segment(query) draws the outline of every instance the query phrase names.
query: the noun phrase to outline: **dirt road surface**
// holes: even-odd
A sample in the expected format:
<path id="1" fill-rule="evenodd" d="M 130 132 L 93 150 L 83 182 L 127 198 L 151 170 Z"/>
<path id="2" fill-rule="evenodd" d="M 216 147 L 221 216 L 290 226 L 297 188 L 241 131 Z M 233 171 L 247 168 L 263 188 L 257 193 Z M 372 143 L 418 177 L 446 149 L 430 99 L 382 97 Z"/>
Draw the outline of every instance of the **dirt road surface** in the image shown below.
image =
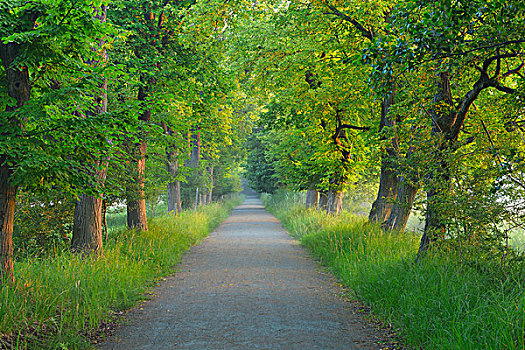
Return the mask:
<path id="1" fill-rule="evenodd" d="M 101 349 L 351 349 L 384 349 L 385 345 L 379 345 L 380 335 L 357 314 L 355 304 L 344 300 L 344 292 L 329 273 L 324 272 L 319 266 L 297 242 L 288 236 L 277 219 L 266 211 L 260 201 L 255 197 L 249 196 L 243 204 L 234 209 L 231 216 L 200 245 L 192 248 L 183 258 L 178 272 L 155 288 L 152 299 L 142 304 L 130 313 L 112 337 L 102 344 Z"/>

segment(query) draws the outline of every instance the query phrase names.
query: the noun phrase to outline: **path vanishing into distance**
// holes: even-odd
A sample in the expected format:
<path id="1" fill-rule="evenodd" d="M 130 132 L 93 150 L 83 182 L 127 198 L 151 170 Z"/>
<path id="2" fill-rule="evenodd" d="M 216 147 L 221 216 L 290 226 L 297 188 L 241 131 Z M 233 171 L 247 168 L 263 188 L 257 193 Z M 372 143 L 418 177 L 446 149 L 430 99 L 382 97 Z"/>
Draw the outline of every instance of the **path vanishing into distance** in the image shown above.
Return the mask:
<path id="1" fill-rule="evenodd" d="M 326 273 L 298 242 L 288 236 L 278 220 L 265 210 L 260 200 L 253 196 L 248 196 L 244 203 L 234 209 L 230 217 L 205 240 L 185 254 L 180 265 L 180 272 L 162 282 L 154 291 L 152 298 L 129 313 L 121 326 L 101 345 L 101 349 L 327 349 L 385 349 L 385 345 L 379 345 L 382 337 L 378 330 L 368 324 L 358 312 L 356 304 L 345 300 L 344 291 L 330 274 Z"/>

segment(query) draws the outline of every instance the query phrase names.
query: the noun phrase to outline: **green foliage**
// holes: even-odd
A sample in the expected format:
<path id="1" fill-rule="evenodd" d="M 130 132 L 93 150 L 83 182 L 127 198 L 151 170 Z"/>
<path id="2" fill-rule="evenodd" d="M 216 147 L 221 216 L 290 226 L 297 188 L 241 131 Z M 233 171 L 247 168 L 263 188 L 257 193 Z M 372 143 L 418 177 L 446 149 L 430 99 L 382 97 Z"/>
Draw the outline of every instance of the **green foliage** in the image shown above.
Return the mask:
<path id="1" fill-rule="evenodd" d="M 305 209 L 302 205 L 296 203 L 292 195 L 282 196 L 262 197 L 271 211 L 281 218 L 286 229 L 299 239 L 317 257 L 334 272 L 336 276 L 356 294 L 357 298 L 371 306 L 373 314 L 394 327 L 407 345 L 415 348 L 438 349 L 523 349 L 525 317 L 525 298 L 522 291 L 524 270 L 523 262 L 516 263 L 503 279 L 498 264 L 483 262 L 476 266 L 459 263 L 460 253 L 452 251 L 447 254 L 431 255 L 421 263 L 414 265 L 413 261 L 419 242 L 417 235 L 385 232 L 377 226 L 366 223 L 365 218 L 344 214 L 337 218 L 318 211 Z"/>
<path id="2" fill-rule="evenodd" d="M 249 151 L 246 160 L 243 175 L 248 181 L 250 187 L 259 193 L 273 193 L 280 187 L 279 180 L 275 167 L 276 160 L 270 152 L 269 139 L 269 135 L 265 134 L 262 129 L 256 129 L 254 133 L 247 139 L 246 146 Z"/>
<path id="3" fill-rule="evenodd" d="M 54 191 L 46 194 L 46 196 L 40 195 L 36 195 L 25 192 L 18 195 L 17 200 L 17 209 L 15 212 L 15 220 L 13 237 L 14 245 L 16 250 L 15 255 L 15 259 L 22 259 L 39 258 L 57 254 L 68 248 L 72 233 L 73 219 L 73 215 L 75 203 L 74 199 L 69 196 Z"/>
<path id="4" fill-rule="evenodd" d="M 85 257 L 64 252 L 53 257 L 38 259 L 30 258 L 18 262 L 16 269 L 17 280 L 14 285 L 3 284 L 0 290 L 0 340 L 6 346 L 18 344 L 23 348 L 57 348 L 62 344 L 68 348 L 82 348 L 88 346 L 89 337 L 98 334 L 100 325 L 113 319 L 117 311 L 129 308 L 145 297 L 144 292 L 153 285 L 155 280 L 173 272 L 172 268 L 179 262 L 182 252 L 197 243 L 226 218 L 231 208 L 240 202 L 238 198 L 225 204 L 214 204 L 199 208 L 198 212 L 184 212 L 177 216 L 167 215 L 150 220 L 150 230 L 146 232 L 129 231 L 122 229 L 111 231 L 110 239 L 106 243 L 103 257 L 95 258 Z"/>
<path id="5" fill-rule="evenodd" d="M 0 154 L 5 155 L 5 164 L 14 170 L 9 182 L 34 190 L 61 187 L 64 191 L 76 193 L 83 192 L 98 193 L 102 190 L 92 173 L 99 170 L 94 164 L 102 159 L 117 159 L 118 136 L 128 123 L 127 119 L 115 113 L 107 113 L 86 117 L 98 102 L 94 97 L 101 94 L 101 77 L 115 77 L 119 73 L 111 66 L 106 65 L 101 53 L 107 46 L 94 51 L 94 46 L 103 37 L 112 38 L 116 33 L 112 27 L 94 17 L 94 6 L 99 7 L 104 2 L 57 0 L 52 1 L 2 2 L 3 9 L 0 19 L 4 24 L 0 33 L 3 64 L 0 68 L 0 76 L 3 83 L 0 99 L 3 103 L 0 115 L 1 134 L 5 136 L 0 141 Z M 27 70 L 30 78 L 30 100 L 17 108 L 5 109 L 5 104 L 14 104 L 5 90 L 8 70 Z"/>
<path id="6" fill-rule="evenodd" d="M 368 132 L 376 106 L 365 82 L 368 71 L 367 67 L 352 64 L 352 58 L 362 49 L 362 41 L 350 37 L 349 26 L 336 24 L 323 13 L 327 10 L 317 3 L 284 3 L 262 2 L 238 18 L 231 36 L 232 46 L 231 55 L 244 89 L 259 99 L 259 103 L 266 107 L 262 110 L 260 123 L 271 135 L 268 139 L 269 151 L 266 156 L 283 184 L 294 189 L 316 188 L 322 190 L 330 188 L 339 191 L 365 174 L 373 163 L 366 157 L 370 151 L 366 143 L 370 137 Z M 253 185 L 264 187 L 265 184 Z"/>

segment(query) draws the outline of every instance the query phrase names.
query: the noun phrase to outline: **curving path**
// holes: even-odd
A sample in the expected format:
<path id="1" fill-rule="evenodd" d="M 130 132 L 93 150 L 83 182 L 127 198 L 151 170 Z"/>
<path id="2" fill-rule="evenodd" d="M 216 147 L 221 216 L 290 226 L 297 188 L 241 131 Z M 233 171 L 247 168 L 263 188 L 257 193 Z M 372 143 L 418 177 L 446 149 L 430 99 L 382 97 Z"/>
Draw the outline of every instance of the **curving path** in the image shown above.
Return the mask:
<path id="1" fill-rule="evenodd" d="M 296 241 L 288 237 L 277 219 L 266 211 L 260 201 L 254 197 L 248 197 L 246 201 L 235 209 L 230 217 L 200 245 L 192 248 L 183 258 L 180 271 L 162 283 L 154 292 L 154 297 L 132 312 L 127 323 L 118 328 L 114 335 L 101 345 L 102 349 L 382 349 L 375 341 L 377 337 L 376 332 L 362 323 L 359 316 L 355 314 L 355 305 L 342 299 L 343 292 L 329 275 L 322 272 L 316 263 Z"/>

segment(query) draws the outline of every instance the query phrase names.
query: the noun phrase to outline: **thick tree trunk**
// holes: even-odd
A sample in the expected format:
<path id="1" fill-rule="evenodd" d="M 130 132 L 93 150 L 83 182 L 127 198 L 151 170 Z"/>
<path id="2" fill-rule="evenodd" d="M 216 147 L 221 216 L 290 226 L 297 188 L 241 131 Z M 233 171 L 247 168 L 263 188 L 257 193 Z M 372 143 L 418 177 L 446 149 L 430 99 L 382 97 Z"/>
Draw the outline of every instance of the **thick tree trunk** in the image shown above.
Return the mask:
<path id="1" fill-rule="evenodd" d="M 343 197 L 343 193 L 344 192 L 340 191 L 329 190 L 328 192 L 326 209 L 327 213 L 337 215 L 342 211 Z"/>
<path id="2" fill-rule="evenodd" d="M 515 93 L 513 89 L 503 87 L 499 84 L 500 64 L 497 60 L 496 76 L 491 78 L 487 71 L 495 58 L 489 58 L 483 63 L 483 68 L 479 67 L 480 73 L 479 79 L 467 93 L 456 104 L 452 96 L 448 72 L 441 72 L 436 80 L 437 84 L 437 91 L 434 97 L 435 108 L 432 112 L 432 135 L 437 144 L 433 148 L 438 150 L 434 156 L 438 163 L 428 177 L 429 187 L 427 194 L 427 206 L 425 230 L 418 253 L 417 261 L 424 255 L 432 243 L 444 235 L 446 228 L 446 219 L 443 213 L 446 208 L 446 199 L 450 192 L 452 174 L 448 156 L 457 151 L 457 141 L 459 133 L 466 118 L 470 107 L 484 89 L 492 87 L 507 93 Z"/>
<path id="3" fill-rule="evenodd" d="M 71 244 L 72 250 L 87 253 L 93 253 L 97 254 L 102 252 L 103 243 L 102 240 L 102 233 L 103 229 L 102 214 L 103 198 L 99 197 L 85 195 L 81 195 L 77 201 L 74 214 L 74 223 L 73 236 Z"/>
<path id="4" fill-rule="evenodd" d="M 167 185 L 167 198 L 168 212 L 176 215 L 181 212 L 181 195 L 180 182 L 181 181 L 177 180 L 179 166 L 177 157 L 178 153 L 174 146 L 168 146 L 166 150 L 166 166 L 167 170 L 171 177 L 171 178 Z M 162 126 L 165 133 L 172 136 L 174 132 L 163 121 Z"/>
<path id="5" fill-rule="evenodd" d="M 446 205 L 447 198 L 450 192 L 451 181 L 450 170 L 450 164 L 443 158 L 438 163 L 436 168 L 430 178 L 431 184 L 430 188 L 427 192 L 425 226 L 418 253 L 417 260 L 424 256 L 431 244 L 444 237 L 446 230 L 446 219 L 443 213 L 447 210 Z M 446 153 L 441 150 L 441 154 Z M 449 153 L 453 150 L 447 150 Z"/>
<path id="6" fill-rule="evenodd" d="M 321 210 L 326 210 L 328 202 L 328 191 L 321 191 L 319 192 L 318 209 Z"/>
<path id="7" fill-rule="evenodd" d="M 438 75 L 437 84 L 437 91 L 434 97 L 434 103 L 438 106 L 437 111 L 434 111 L 432 117 L 432 134 L 434 138 L 438 143 L 437 151 L 434 155 L 436 162 L 436 166 L 428 177 L 429 189 L 427 192 L 426 214 L 425 229 L 421 241 L 416 261 L 426 254 L 429 248 L 431 243 L 436 241 L 445 232 L 445 221 L 442 215 L 443 209 L 442 204 L 443 196 L 447 195 L 450 184 L 450 165 L 447 160 L 448 155 L 453 151 L 453 144 L 457 139 L 457 133 L 459 133 L 459 127 L 457 132 L 453 132 L 454 125 L 458 119 L 456 113 L 452 110 L 453 103 L 448 72 L 443 72 Z M 449 105 L 451 110 L 447 110 L 443 105 Z"/>
<path id="8" fill-rule="evenodd" d="M 16 201 L 17 187 L 10 184 L 11 170 L 6 166 L 2 165 L 5 161 L 5 157 L 0 157 L 0 241 L 0 286 L 6 282 L 14 282 L 13 255 L 14 251 L 13 240 L 13 230 L 15 207 Z"/>
<path id="9" fill-rule="evenodd" d="M 169 182 L 167 186 L 168 188 L 168 213 L 176 214 L 180 213 L 182 209 L 181 206 L 181 198 L 180 181 L 176 180 L 172 182 Z"/>
<path id="10" fill-rule="evenodd" d="M 190 158 L 188 163 L 187 166 L 193 168 L 197 169 L 199 165 L 200 160 L 201 146 L 201 139 L 200 132 L 197 132 L 192 134 L 190 141 L 192 147 L 190 153 Z"/>
<path id="11" fill-rule="evenodd" d="M 131 187 L 132 190 L 128 197 L 127 204 L 127 226 L 133 229 L 137 228 L 143 231 L 148 231 L 145 195 L 145 169 L 147 146 L 146 135 L 141 135 L 141 139 L 134 153 L 135 153 L 132 162 L 134 162 L 132 171 L 134 176 L 133 183 Z M 146 108 L 148 89 L 144 86 L 140 86 L 138 93 L 138 101 Z M 146 109 L 139 117 L 139 121 L 147 122 L 151 122 L 151 109 Z M 144 77 L 142 80 L 145 81 Z"/>
<path id="12" fill-rule="evenodd" d="M 0 154 L 0 284 L 14 282 L 13 255 L 14 251 L 13 242 L 13 234 L 14 216 L 17 191 L 17 186 L 12 185 L 12 168 L 6 163 L 9 159 L 9 154 Z M 6 105 L 6 111 L 13 112 L 24 106 L 30 100 L 31 94 L 31 85 L 27 68 L 14 66 L 14 62 L 18 57 L 21 50 L 20 44 L 12 43 L 0 44 L 0 58 L 5 70 L 5 80 L 7 84 L 7 88 L 8 96 L 17 101 L 15 106 Z M 2 125 L 6 128 L 0 132 L 5 133 L 3 137 L 8 136 L 17 137 L 16 132 L 21 131 L 24 116 L 13 116 L 11 121 L 12 125 Z M 35 18 L 30 20 L 34 22 Z"/>
<path id="13" fill-rule="evenodd" d="M 377 197 L 372 206 L 369 216 L 369 221 L 376 223 L 384 223 L 387 218 L 390 214 L 397 196 L 397 187 L 398 187 L 396 174 L 391 167 L 391 161 L 394 155 L 388 153 L 384 155 L 383 154 L 380 178 L 380 184 Z"/>
<path id="14" fill-rule="evenodd" d="M 103 198 L 83 194 L 77 200 L 74 215 L 73 236 L 72 234 L 71 249 L 74 251 L 80 251 L 86 253 L 102 254 L 102 246 L 103 223 L 102 216 Z M 93 102 L 93 108 L 85 113 L 87 118 L 107 112 L 107 81 L 104 77 L 102 82 L 99 86 L 102 92 Z M 106 22 L 106 18 L 107 8 L 103 4 L 100 9 L 95 11 L 95 17 L 102 22 Z M 99 184 L 104 185 L 106 178 L 107 170 L 94 172 L 94 176 Z M 99 39 L 99 49 L 103 47 L 104 41 Z M 105 49 L 103 50 L 104 61 L 107 61 Z"/>
<path id="15" fill-rule="evenodd" d="M 127 226 L 132 229 L 137 228 L 143 231 L 148 231 L 145 195 L 144 187 L 145 183 L 145 158 L 147 146 L 146 141 L 142 141 L 137 149 L 139 153 L 138 158 L 135 162 L 135 169 L 133 169 L 135 174 L 134 179 L 133 188 L 127 202 Z"/>
<path id="16" fill-rule="evenodd" d="M 395 151 L 395 140 L 392 140 L 392 147 L 388 147 L 382 155 L 381 164 L 380 184 L 377 196 L 372 206 L 369 216 L 370 222 L 384 223 L 391 211 L 397 194 L 397 178 L 393 167 L 395 163 L 395 159 L 397 155 Z M 394 121 L 388 117 L 388 113 L 391 106 L 393 105 L 396 93 L 394 91 L 387 96 L 383 101 L 381 107 L 381 118 L 379 131 L 382 131 L 384 127 L 391 127 L 394 125 Z"/>
<path id="17" fill-rule="evenodd" d="M 318 204 L 319 200 L 319 193 L 317 190 L 313 189 L 308 189 L 306 193 L 306 202 L 305 204 L 307 208 L 316 208 Z"/>
<path id="18" fill-rule="evenodd" d="M 181 211 L 181 201 L 180 182 L 175 178 L 178 174 L 178 163 L 175 152 L 169 152 L 166 163 L 167 168 L 168 172 L 171 176 L 171 180 L 167 183 L 167 195 L 168 213 L 177 214 Z"/>
<path id="19" fill-rule="evenodd" d="M 107 216 L 107 201 L 104 199 L 102 203 L 102 211 L 101 215 L 103 227 L 103 232 L 106 242 L 108 239 L 108 235 Z"/>
<path id="20" fill-rule="evenodd" d="M 389 230 L 404 231 L 418 190 L 418 188 L 413 186 L 406 181 L 401 175 L 397 182 L 397 196 L 387 220 L 382 226 L 384 229 Z"/>

